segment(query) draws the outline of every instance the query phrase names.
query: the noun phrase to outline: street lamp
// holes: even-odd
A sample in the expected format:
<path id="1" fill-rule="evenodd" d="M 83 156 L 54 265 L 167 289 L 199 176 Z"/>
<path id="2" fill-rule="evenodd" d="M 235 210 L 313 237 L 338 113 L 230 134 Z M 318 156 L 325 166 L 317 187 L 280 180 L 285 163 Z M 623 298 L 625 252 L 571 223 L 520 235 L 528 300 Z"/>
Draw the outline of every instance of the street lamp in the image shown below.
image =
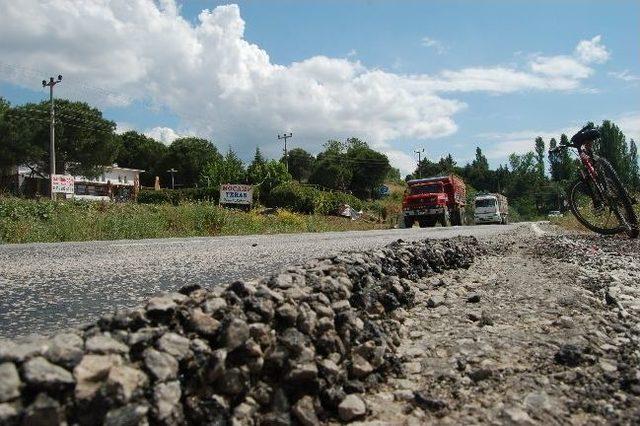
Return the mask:
<path id="1" fill-rule="evenodd" d="M 288 157 L 287 144 L 287 140 L 288 138 L 292 138 L 292 133 L 290 132 L 289 134 L 285 133 L 281 136 L 282 135 L 278 134 L 278 140 L 284 140 L 284 150 L 286 169 L 288 173 Z"/>
<path id="2" fill-rule="evenodd" d="M 175 189 L 174 174 L 177 173 L 177 170 L 173 168 L 170 169 L 166 171 L 171 174 L 171 189 Z"/>

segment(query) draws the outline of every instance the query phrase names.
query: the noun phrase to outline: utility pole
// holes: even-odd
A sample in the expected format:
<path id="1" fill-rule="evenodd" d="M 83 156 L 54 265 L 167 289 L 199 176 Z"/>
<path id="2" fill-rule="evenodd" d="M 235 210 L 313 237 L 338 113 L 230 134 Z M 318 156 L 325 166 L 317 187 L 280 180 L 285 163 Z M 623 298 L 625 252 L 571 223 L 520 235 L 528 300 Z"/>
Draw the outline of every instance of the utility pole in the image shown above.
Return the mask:
<path id="1" fill-rule="evenodd" d="M 177 173 L 177 170 L 173 168 L 170 169 L 166 171 L 171 174 L 171 189 L 175 189 L 174 174 Z"/>
<path id="2" fill-rule="evenodd" d="M 42 87 L 49 87 L 50 91 L 50 185 L 51 199 L 55 201 L 55 194 L 53 191 L 53 176 L 56 172 L 55 157 L 55 112 L 54 105 L 53 90 L 54 86 L 62 81 L 62 75 L 58 75 L 57 80 L 52 77 L 51 76 L 49 82 L 42 80 Z"/>
<path id="3" fill-rule="evenodd" d="M 413 151 L 418 154 L 418 165 L 417 170 L 418 174 L 418 178 L 421 178 L 421 168 L 420 170 L 421 162 L 421 154 L 424 153 L 424 148 L 422 148 L 418 150 Z"/>
<path id="4" fill-rule="evenodd" d="M 286 168 L 286 169 L 288 173 L 288 157 L 287 144 L 287 140 L 288 138 L 292 138 L 292 133 L 288 133 L 284 133 L 283 135 L 278 134 L 278 140 L 284 140 L 284 152 Z"/>

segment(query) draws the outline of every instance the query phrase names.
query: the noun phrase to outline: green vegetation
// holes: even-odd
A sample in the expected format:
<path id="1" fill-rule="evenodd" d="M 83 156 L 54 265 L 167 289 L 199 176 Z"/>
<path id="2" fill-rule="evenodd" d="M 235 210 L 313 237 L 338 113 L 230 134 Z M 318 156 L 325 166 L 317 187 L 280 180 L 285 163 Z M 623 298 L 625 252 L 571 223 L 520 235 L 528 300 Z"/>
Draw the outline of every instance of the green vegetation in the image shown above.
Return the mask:
<path id="1" fill-rule="evenodd" d="M 353 221 L 346 218 L 317 215 L 305 215 L 279 210 L 274 214 L 261 214 L 256 210 L 244 212 L 223 208 L 207 202 L 184 202 L 176 206 L 167 203 L 150 205 L 127 203 L 52 202 L 48 200 L 30 200 L 0 196 L 0 243 L 52 242 L 179 237 L 314 232 L 381 229 L 389 226 L 371 221 Z"/>
<path id="2" fill-rule="evenodd" d="M 433 176 L 450 173 L 455 173 L 463 177 L 467 185 L 468 203 L 473 200 L 473 196 L 477 191 L 498 192 L 505 194 L 509 199 L 511 219 L 531 220 L 545 217 L 548 212 L 554 210 L 565 211 L 564 204 L 568 184 L 577 178 L 580 164 L 578 159 L 572 157 L 570 152 L 565 150 L 555 155 L 547 155 L 547 146 L 541 136 L 532 141 L 532 150 L 523 154 L 510 154 L 508 163 L 492 170 L 480 147 L 476 148 L 475 160 L 462 167 L 458 166 L 451 155 L 441 158 L 437 163 L 424 158 L 414 174 L 406 177 L 410 179 L 420 176 Z M 640 174 L 638 168 L 637 147 L 633 140 L 627 142 L 624 133 L 611 121 L 603 121 L 600 127 L 602 137 L 594 146 L 595 153 L 608 159 L 617 171 L 623 183 L 632 191 L 637 192 L 640 188 Z M 560 137 L 560 144 L 566 144 L 570 139 L 563 133 Z M 550 138 L 548 147 L 552 148 L 558 145 L 556 138 Z"/>

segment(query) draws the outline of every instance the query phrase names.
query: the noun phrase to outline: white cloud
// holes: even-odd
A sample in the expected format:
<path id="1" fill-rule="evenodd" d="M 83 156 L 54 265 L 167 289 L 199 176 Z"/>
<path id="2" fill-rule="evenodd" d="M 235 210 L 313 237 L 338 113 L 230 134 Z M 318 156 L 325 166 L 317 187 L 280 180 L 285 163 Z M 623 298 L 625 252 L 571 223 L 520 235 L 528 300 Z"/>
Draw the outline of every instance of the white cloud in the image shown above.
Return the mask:
<path id="1" fill-rule="evenodd" d="M 609 59 L 610 53 L 602 43 L 601 35 L 597 35 L 590 40 L 583 40 L 579 42 L 575 50 L 576 56 L 584 63 L 604 63 Z"/>
<path id="2" fill-rule="evenodd" d="M 161 126 L 149 129 L 144 132 L 145 135 L 161 142 L 169 146 L 174 140 L 187 135 L 185 134 L 180 134 L 174 130 L 168 127 L 159 127 Z"/>
<path id="3" fill-rule="evenodd" d="M 440 41 L 429 37 L 423 37 L 421 41 L 422 46 L 423 46 L 434 49 L 435 50 L 437 54 L 443 54 L 447 49 L 445 45 Z"/>
<path id="4" fill-rule="evenodd" d="M 613 71 L 608 73 L 609 75 L 613 77 L 624 81 L 631 82 L 640 81 L 640 75 L 636 75 L 632 74 L 629 70 L 622 70 L 624 71 L 613 72 Z"/>
<path id="5" fill-rule="evenodd" d="M 449 135 L 458 131 L 454 116 L 468 105 L 450 97 L 446 93 L 475 91 L 497 93 L 507 93 L 525 90 L 576 90 L 593 71 L 584 64 L 602 62 L 608 54 L 598 37 L 580 43 L 576 49 L 584 68 L 561 57 L 536 57 L 528 69 L 498 66 L 446 70 L 434 75 L 393 73 L 366 67 L 356 60 L 316 56 L 288 65 L 274 64 L 266 51 L 244 39 L 245 24 L 236 5 L 221 6 L 200 13 L 194 24 L 181 17 L 174 0 L 65 0 L 54 2 L 0 0 L 0 59 L 10 66 L 0 72 L 0 79 L 32 88 L 44 77 L 41 73 L 24 73 L 25 69 L 39 68 L 64 75 L 64 82 L 57 88 L 57 96 L 88 100 L 99 105 L 119 106 L 134 102 L 143 103 L 152 108 L 165 108 L 180 118 L 180 127 L 213 140 L 223 146 L 230 145 L 247 157 L 259 144 L 267 154 L 279 156 L 281 147 L 275 137 L 279 131 L 294 131 L 294 145 L 317 152 L 325 139 L 355 135 L 392 154 L 388 142 L 398 138 L 422 140 Z M 155 128 L 146 132 L 168 142 L 178 134 L 173 129 Z M 395 152 L 394 165 L 404 167 L 408 159 Z"/>
<path id="6" fill-rule="evenodd" d="M 640 143 L 640 111 L 635 111 L 623 115 L 614 121 L 620 128 L 626 136 L 627 140 L 634 139 L 635 143 Z"/>

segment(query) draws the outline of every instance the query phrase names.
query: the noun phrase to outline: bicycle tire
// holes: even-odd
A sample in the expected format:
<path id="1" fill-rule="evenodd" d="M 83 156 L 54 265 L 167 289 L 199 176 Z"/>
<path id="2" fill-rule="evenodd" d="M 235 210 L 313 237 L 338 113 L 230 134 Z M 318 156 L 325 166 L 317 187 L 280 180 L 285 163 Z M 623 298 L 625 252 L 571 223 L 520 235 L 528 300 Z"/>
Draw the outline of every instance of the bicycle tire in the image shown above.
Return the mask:
<path id="1" fill-rule="evenodd" d="M 616 171 L 610 163 L 605 159 L 600 157 L 596 157 L 596 161 L 599 168 L 602 171 L 609 177 L 610 182 L 619 196 L 621 202 L 625 221 L 627 222 L 628 226 L 623 226 L 625 233 L 631 238 L 637 238 L 640 233 L 637 216 L 633 208 L 633 204 L 624 185 L 621 183 Z"/>
<path id="2" fill-rule="evenodd" d="M 569 186 L 568 191 L 568 198 L 570 210 L 579 222 L 588 229 L 594 232 L 604 235 L 612 235 L 624 232 L 631 238 L 637 238 L 639 234 L 637 217 L 633 209 L 632 203 L 625 188 L 621 183 L 615 171 L 609 162 L 605 159 L 596 156 L 595 160 L 597 167 L 600 171 L 606 174 L 609 179 L 609 183 L 618 194 L 622 205 L 620 206 L 624 211 L 625 220 L 629 223 L 631 230 L 619 222 L 621 221 L 617 217 L 618 226 L 614 228 L 603 228 L 596 225 L 583 216 L 577 204 L 576 198 L 576 193 L 581 190 L 583 193 L 592 192 L 588 182 L 583 179 L 579 179 Z"/>
<path id="3" fill-rule="evenodd" d="M 575 194 L 580 191 L 585 192 L 582 187 L 591 191 L 586 181 L 582 179 L 578 179 L 569 186 L 567 195 L 570 209 L 575 218 L 586 228 L 594 232 L 604 235 L 612 235 L 620 233 L 620 227 L 612 228 L 603 228 L 594 224 L 583 216 L 576 204 L 576 198 Z"/>

